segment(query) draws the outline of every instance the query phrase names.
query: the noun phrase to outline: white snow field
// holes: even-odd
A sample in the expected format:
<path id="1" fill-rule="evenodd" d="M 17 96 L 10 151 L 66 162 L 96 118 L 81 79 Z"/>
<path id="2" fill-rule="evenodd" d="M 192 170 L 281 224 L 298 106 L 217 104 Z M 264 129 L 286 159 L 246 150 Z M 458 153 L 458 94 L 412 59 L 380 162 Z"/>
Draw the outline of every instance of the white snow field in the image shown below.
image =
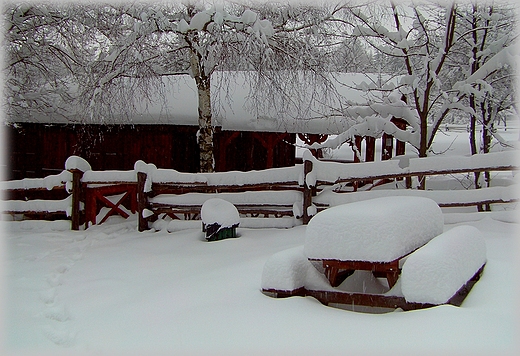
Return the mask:
<path id="1" fill-rule="evenodd" d="M 519 219 L 513 203 L 506 210 L 483 213 L 470 212 L 472 208 L 443 209 L 444 232 L 465 224 L 479 229 L 486 248 L 486 265 L 483 275 L 460 307 L 446 305 L 408 312 L 398 311 L 381 314 L 362 313 L 324 306 L 311 297 L 271 298 L 261 293 L 263 270 L 267 260 L 278 252 L 293 249 L 296 261 L 305 243 L 306 226 L 283 229 L 262 229 L 237 228 L 238 238 L 212 242 L 206 242 L 198 221 L 185 230 L 167 229 L 138 233 L 135 215 L 126 220 L 114 215 L 104 224 L 79 231 L 70 231 L 70 222 L 0 221 L 1 316 L 0 355 L 72 355 L 79 354 L 130 355 L 230 355 L 258 354 L 381 355 L 454 354 L 461 355 L 516 354 L 520 347 L 520 250 Z M 451 130 L 436 137 L 435 151 L 459 155 L 468 155 L 467 132 Z M 435 189 L 465 189 L 468 180 L 463 177 L 441 177 L 428 181 L 427 187 Z M 511 171 L 492 176 L 496 185 L 510 184 Z M 500 132 L 512 142 L 518 141 L 518 129 Z"/>
<path id="2" fill-rule="evenodd" d="M 487 250 L 487 263 L 482 277 L 460 308 L 446 305 L 410 312 L 397 311 L 384 314 L 359 313 L 324 306 L 311 297 L 271 298 L 261 293 L 261 277 L 266 260 L 276 252 L 304 245 L 305 225 L 289 229 L 238 229 L 239 238 L 207 243 L 199 228 L 175 232 L 136 232 L 136 219 L 126 221 L 119 217 L 111 217 L 107 223 L 81 231 L 69 231 L 67 225 L 60 222 L 2 222 L 3 260 L 2 354 L 75 354 L 85 352 L 99 354 L 280 354 L 284 353 L 355 354 L 512 354 L 519 349 L 519 248 L 518 225 L 515 212 L 453 213 L 444 229 L 449 230 L 461 224 L 474 226 L 481 231 Z"/>

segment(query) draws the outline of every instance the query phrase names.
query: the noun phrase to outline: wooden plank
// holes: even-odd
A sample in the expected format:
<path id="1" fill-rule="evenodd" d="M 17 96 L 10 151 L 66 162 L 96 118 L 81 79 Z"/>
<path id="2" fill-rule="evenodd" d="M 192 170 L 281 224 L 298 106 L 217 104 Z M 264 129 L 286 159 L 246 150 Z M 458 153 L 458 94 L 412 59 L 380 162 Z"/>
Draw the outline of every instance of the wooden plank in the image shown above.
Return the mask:
<path id="1" fill-rule="evenodd" d="M 275 183 L 264 183 L 241 185 L 209 185 L 201 183 L 153 183 L 152 188 L 153 193 L 151 194 L 154 196 L 162 194 L 170 194 L 201 193 L 213 193 L 232 192 L 255 191 L 273 191 L 292 190 L 303 191 L 303 187 L 300 187 L 297 181 L 289 181 L 291 182 Z"/>
<path id="2" fill-rule="evenodd" d="M 520 200 L 518 199 L 501 199 L 500 198 L 496 199 L 478 200 L 477 200 L 469 202 L 460 202 L 443 203 L 441 202 L 437 204 L 441 207 L 464 207 L 481 205 L 488 204 L 504 204 L 517 202 Z"/>
<path id="3" fill-rule="evenodd" d="M 396 309 L 400 308 L 406 311 L 411 310 L 427 308 L 436 306 L 435 304 L 427 303 L 408 302 L 403 296 L 392 296 L 381 294 L 374 294 L 356 293 L 334 290 L 328 291 L 308 289 L 303 287 L 293 290 L 262 289 L 262 292 L 269 296 L 277 298 L 285 298 L 295 296 L 300 296 L 302 297 L 309 296 L 313 297 L 325 305 L 334 304 L 345 304 L 353 306 L 361 306 Z M 479 280 L 483 272 L 485 264 L 465 284 L 450 298 L 446 304 L 457 306 L 461 306 L 463 302 L 473 287 Z"/>
<path id="4" fill-rule="evenodd" d="M 468 169 L 467 168 L 440 170 L 435 171 L 429 170 L 416 171 L 404 173 L 391 173 L 387 174 L 365 175 L 353 176 L 346 178 L 339 178 L 333 182 L 318 179 L 316 183 L 318 185 L 331 185 L 345 183 L 350 183 L 362 180 L 392 179 L 419 176 L 447 175 L 474 172 L 488 172 L 510 171 L 519 170 L 520 167 L 513 165 L 506 165 L 508 166 L 485 167 Z"/>
<path id="5" fill-rule="evenodd" d="M 271 215 L 278 216 L 293 216 L 293 207 L 288 205 L 246 205 L 234 204 L 238 211 L 243 214 Z M 201 205 L 171 205 L 167 204 L 151 203 L 149 208 L 156 213 L 169 213 L 180 214 L 187 213 L 191 214 L 200 213 Z"/>

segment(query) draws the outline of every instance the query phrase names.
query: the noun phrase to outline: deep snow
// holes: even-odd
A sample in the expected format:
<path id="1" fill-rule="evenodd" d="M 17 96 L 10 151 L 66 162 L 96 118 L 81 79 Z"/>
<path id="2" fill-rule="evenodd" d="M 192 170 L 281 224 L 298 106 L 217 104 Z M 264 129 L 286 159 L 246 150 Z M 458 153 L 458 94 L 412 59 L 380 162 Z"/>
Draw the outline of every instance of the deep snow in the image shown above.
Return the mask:
<path id="1" fill-rule="evenodd" d="M 306 230 L 306 236 L 304 252 L 309 259 L 326 259 L 381 262 L 390 262 L 408 254 L 423 245 L 442 232 L 443 226 L 443 218 L 441 209 L 433 200 L 420 197 L 384 197 L 331 207 L 319 213 L 310 221 Z"/>
<path id="2" fill-rule="evenodd" d="M 443 352 L 471 354 L 512 353 L 520 347 L 519 338 L 518 281 L 520 277 L 518 257 L 519 248 L 518 231 L 511 212 L 452 214 L 445 231 L 463 222 L 480 229 L 486 241 L 488 262 L 482 277 L 461 307 L 445 306 L 411 312 L 394 312 L 386 314 L 364 314 L 324 306 L 312 298 L 271 299 L 260 292 L 262 270 L 267 259 L 276 252 L 304 244 L 305 226 L 288 229 L 238 229 L 239 238 L 208 243 L 199 228 L 172 233 L 162 232 L 137 233 L 134 222 L 112 216 L 107 224 L 76 232 L 53 230 L 66 228 L 62 223 L 3 222 L 4 257 L 3 261 L 4 321 L 4 353 L 22 354 L 96 352 L 126 354 L 187 354 L 240 354 L 246 351 L 260 354 L 294 352 L 329 354 L 336 353 L 385 353 L 392 354 L 425 353 L 438 354 Z"/>

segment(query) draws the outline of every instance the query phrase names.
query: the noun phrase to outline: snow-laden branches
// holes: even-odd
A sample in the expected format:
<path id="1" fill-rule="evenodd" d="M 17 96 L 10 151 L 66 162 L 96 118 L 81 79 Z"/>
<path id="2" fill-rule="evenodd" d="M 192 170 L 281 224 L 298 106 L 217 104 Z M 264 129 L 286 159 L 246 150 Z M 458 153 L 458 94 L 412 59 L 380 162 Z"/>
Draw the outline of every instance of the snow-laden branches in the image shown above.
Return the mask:
<path id="1" fill-rule="evenodd" d="M 389 74 L 396 76 L 394 88 L 366 87 L 365 90 L 378 91 L 398 97 L 409 110 L 391 113 L 380 109 L 393 106 L 397 100 L 388 100 L 387 95 L 377 95 L 372 99 L 381 106 L 377 109 L 374 103 L 364 107 L 354 107 L 344 110 L 345 114 L 356 118 L 357 124 L 329 144 L 334 145 L 351 140 L 354 133 L 361 136 L 384 132 L 404 138 L 415 146 L 420 156 L 426 156 L 441 122 L 453 118 L 454 113 L 476 116 L 484 108 L 479 104 L 486 100 L 507 105 L 505 100 L 493 99 L 499 92 L 496 87 L 504 84 L 512 90 L 511 79 L 503 70 L 514 71 L 512 65 L 516 60 L 513 55 L 511 43 L 514 38 L 505 25 L 515 26 L 508 8 L 459 4 L 452 2 L 443 3 L 439 2 L 417 3 L 410 6 L 392 2 L 388 5 L 354 7 L 350 12 L 356 21 L 352 29 L 352 36 L 360 38 L 376 51 L 377 57 L 382 59 L 379 66 L 383 71 L 386 64 L 391 64 Z M 391 125 L 390 118 L 404 119 L 409 127 L 406 135 Z M 486 112 L 496 112 L 487 107 Z"/>

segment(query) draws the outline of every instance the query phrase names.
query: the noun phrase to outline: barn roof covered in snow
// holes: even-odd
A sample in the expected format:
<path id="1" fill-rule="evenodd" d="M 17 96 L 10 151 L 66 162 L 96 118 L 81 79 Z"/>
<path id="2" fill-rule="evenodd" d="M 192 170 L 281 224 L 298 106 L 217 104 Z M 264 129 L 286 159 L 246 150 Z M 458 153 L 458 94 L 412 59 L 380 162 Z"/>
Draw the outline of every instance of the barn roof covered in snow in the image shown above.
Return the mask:
<path id="1" fill-rule="evenodd" d="M 228 76 L 232 79 L 212 80 L 213 124 L 227 130 L 277 132 L 338 134 L 347 130 L 353 123 L 353 119 L 341 115 L 341 109 L 353 105 L 364 105 L 369 101 L 369 89 L 374 85 L 370 83 L 382 81 L 378 74 L 345 73 L 332 73 L 333 89 L 326 99 L 309 91 L 308 95 L 297 100 L 305 109 L 297 113 L 293 107 L 281 105 L 275 106 L 263 105 L 259 107 L 253 104 L 254 100 L 251 96 L 251 83 L 247 80 L 247 76 L 235 73 L 231 75 L 222 72 L 213 75 Z M 119 116 L 115 115 L 108 120 L 84 119 L 81 112 L 74 112 L 66 118 L 62 116 L 42 114 L 24 117 L 8 118 L 9 122 L 67 123 L 76 122 L 99 124 L 153 124 L 198 125 L 198 101 L 195 80 L 187 75 L 163 80 L 165 97 L 159 97 L 151 103 L 143 100 L 135 100 L 135 109 L 132 113 Z"/>

